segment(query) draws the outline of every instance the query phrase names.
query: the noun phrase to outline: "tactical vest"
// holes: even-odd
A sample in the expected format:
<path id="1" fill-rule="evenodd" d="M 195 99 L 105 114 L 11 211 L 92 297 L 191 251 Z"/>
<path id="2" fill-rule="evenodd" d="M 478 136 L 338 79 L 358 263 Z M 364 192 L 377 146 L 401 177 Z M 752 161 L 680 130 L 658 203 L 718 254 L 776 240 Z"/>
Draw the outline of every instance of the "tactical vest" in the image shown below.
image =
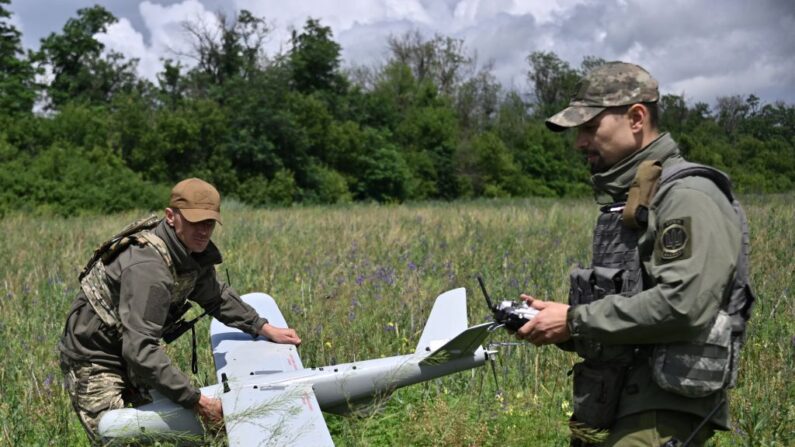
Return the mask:
<path id="1" fill-rule="evenodd" d="M 81 288 L 93 310 L 110 334 L 116 336 L 120 335 L 122 326 L 118 311 L 118 305 L 114 303 L 110 286 L 111 282 L 104 267 L 114 260 L 120 254 L 132 245 L 141 246 L 149 245 L 154 248 L 161 257 L 168 268 L 173 279 L 173 284 L 170 290 L 172 301 L 169 311 L 168 320 L 176 320 L 186 309 L 187 298 L 194 288 L 198 274 L 194 272 L 178 275 L 175 269 L 172 258 L 164 241 L 151 231 L 158 223 L 159 219 L 155 215 L 136 221 L 126 227 L 110 239 L 99 246 L 79 276 Z"/>
<path id="2" fill-rule="evenodd" d="M 578 268 L 572 271 L 570 278 L 571 284 L 569 298 L 570 305 L 587 304 L 601 299 L 608 295 L 619 294 L 629 297 L 643 291 L 642 270 L 638 247 L 639 231 L 622 225 L 623 203 L 602 206 L 594 232 L 592 251 L 593 255 L 591 268 Z M 633 361 L 634 348 L 622 345 L 606 345 L 587 338 L 576 338 L 574 342 L 576 352 L 585 359 L 601 362 L 621 363 L 627 365 Z"/>
<path id="3" fill-rule="evenodd" d="M 648 208 L 660 186 L 688 176 L 703 176 L 714 182 L 726 196 L 737 214 L 742 227 L 742 244 L 730 293 L 713 325 L 694 341 L 654 346 L 650 356 L 653 378 L 661 388 L 688 397 L 701 397 L 736 384 L 740 349 L 744 342 L 746 325 L 755 298 L 751 290 L 748 271 L 749 241 L 748 223 L 744 212 L 732 194 L 729 177 L 714 168 L 687 162 L 678 163 L 662 170 L 660 163 L 649 161 L 641 164 L 630 189 L 627 203 L 616 203 L 602 207 L 594 232 L 592 264 L 590 268 L 577 268 L 571 272 L 570 305 L 587 304 L 613 294 L 631 297 L 651 286 L 644 283 L 644 274 L 638 244 L 647 224 Z M 612 423 L 627 367 L 635 361 L 642 348 L 629 345 L 609 345 L 585 338 L 576 338 L 573 347 L 585 361 L 574 368 L 574 387 L 575 419 L 595 427 L 608 428 Z"/>
<path id="4" fill-rule="evenodd" d="M 695 163 L 683 162 L 664 169 L 660 181 L 661 185 L 689 176 L 700 176 L 710 179 L 722 191 L 738 216 L 741 228 L 741 246 L 736 263 L 735 272 L 727 297 L 723 303 L 713 325 L 692 343 L 678 343 L 656 346 L 652 359 L 652 366 L 655 382 L 664 389 L 690 397 L 702 397 L 720 389 L 735 387 L 737 383 L 740 351 L 745 342 L 747 322 L 750 318 L 755 296 L 751 288 L 749 271 L 750 235 L 746 214 L 732 193 L 731 182 L 727 175 L 716 169 Z"/>
<path id="5" fill-rule="evenodd" d="M 572 271 L 570 278 L 571 283 L 569 301 L 571 306 L 591 303 L 612 294 L 619 294 L 629 297 L 641 291 L 643 287 L 641 263 L 638 246 L 640 232 L 622 224 L 623 203 L 603 206 L 594 231 L 592 268 L 578 268 Z M 635 360 L 636 349 L 632 346 L 604 344 L 588 338 L 574 338 L 574 349 L 585 361 L 573 365 L 573 399 L 572 434 L 577 437 L 579 424 L 599 429 L 607 429 L 613 425 L 628 368 Z"/>

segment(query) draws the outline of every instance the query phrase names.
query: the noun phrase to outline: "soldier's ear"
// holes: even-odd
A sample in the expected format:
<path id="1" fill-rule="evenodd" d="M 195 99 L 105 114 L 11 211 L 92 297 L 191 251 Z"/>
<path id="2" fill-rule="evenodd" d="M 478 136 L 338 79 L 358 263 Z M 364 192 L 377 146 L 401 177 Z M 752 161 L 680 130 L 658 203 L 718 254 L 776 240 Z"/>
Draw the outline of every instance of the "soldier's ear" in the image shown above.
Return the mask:
<path id="1" fill-rule="evenodd" d="M 631 105 L 627 111 L 627 116 L 629 120 L 631 128 L 633 132 L 637 132 L 643 129 L 644 125 L 647 123 L 650 118 L 649 116 L 649 112 L 645 105 L 638 103 Z"/>
<path id="2" fill-rule="evenodd" d="M 165 208 L 165 217 L 166 223 L 170 226 L 174 226 L 175 213 L 173 209 L 171 208 Z"/>

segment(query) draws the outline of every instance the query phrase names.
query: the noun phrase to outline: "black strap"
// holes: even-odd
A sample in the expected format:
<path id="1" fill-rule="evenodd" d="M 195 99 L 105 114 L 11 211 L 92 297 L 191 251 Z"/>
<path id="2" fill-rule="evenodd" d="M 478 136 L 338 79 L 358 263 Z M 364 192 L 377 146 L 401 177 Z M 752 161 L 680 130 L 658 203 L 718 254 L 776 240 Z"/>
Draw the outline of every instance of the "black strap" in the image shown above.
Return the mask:
<path id="1" fill-rule="evenodd" d="M 693 440 L 701 429 L 709 422 L 714 415 L 719 410 L 726 400 L 725 396 L 723 396 L 712 410 L 712 411 L 703 418 L 700 423 L 690 435 L 683 443 L 682 447 L 688 447 Z"/>
<path id="2" fill-rule="evenodd" d="M 198 373 L 197 352 L 197 346 L 196 339 L 195 330 L 194 326 L 191 326 L 192 338 L 192 349 L 191 368 L 194 375 Z"/>
<path id="3" fill-rule="evenodd" d="M 711 420 L 714 415 L 726 401 L 725 395 L 719 401 L 715 407 L 702 419 L 698 425 L 690 434 L 687 439 L 683 442 L 674 437 L 663 443 L 661 447 L 689 447 L 691 443 L 703 427 Z"/>
<path id="4" fill-rule="evenodd" d="M 680 162 L 672 165 L 663 170 L 660 182 L 661 186 L 669 182 L 690 176 L 694 176 L 705 177 L 711 180 L 723 193 L 731 204 L 734 200 L 730 178 L 725 173 L 712 167 L 690 162 Z"/>

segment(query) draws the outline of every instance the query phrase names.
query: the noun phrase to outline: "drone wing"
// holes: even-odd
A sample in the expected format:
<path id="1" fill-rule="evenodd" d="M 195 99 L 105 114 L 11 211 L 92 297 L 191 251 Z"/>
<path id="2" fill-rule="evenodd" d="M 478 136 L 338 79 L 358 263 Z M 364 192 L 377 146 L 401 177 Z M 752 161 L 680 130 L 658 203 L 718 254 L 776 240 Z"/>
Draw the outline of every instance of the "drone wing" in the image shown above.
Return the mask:
<path id="1" fill-rule="evenodd" d="M 311 386 L 303 384 L 275 383 L 271 378 L 275 374 L 297 371 L 304 369 L 295 346 L 274 343 L 261 336 L 255 339 L 214 319 L 211 324 L 211 340 L 218 381 L 226 383 L 225 391 L 221 396 L 229 446 L 272 445 L 309 445 L 332 446 L 332 440 Z M 276 327 L 288 327 L 273 298 L 263 293 L 252 293 L 240 297 Z"/>
<path id="2" fill-rule="evenodd" d="M 232 389 L 221 396 L 229 446 L 250 446 L 254 445 L 271 446 L 334 446 L 333 442 L 314 394 L 311 385 L 300 384 L 288 385 L 262 383 L 258 385 L 250 383 L 246 386 Z"/>

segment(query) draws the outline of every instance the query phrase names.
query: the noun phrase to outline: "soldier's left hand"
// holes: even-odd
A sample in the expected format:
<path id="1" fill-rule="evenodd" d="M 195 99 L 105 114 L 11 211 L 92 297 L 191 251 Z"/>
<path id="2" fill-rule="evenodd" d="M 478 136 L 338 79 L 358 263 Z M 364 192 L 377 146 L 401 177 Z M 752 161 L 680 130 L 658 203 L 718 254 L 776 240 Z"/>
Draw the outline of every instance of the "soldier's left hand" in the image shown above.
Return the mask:
<path id="1" fill-rule="evenodd" d="M 516 334 L 517 338 L 526 340 L 537 346 L 545 344 L 560 343 L 568 340 L 571 336 L 567 324 L 567 314 L 569 305 L 551 301 L 544 301 L 536 299 L 528 295 L 522 295 L 521 298 L 531 306 L 540 311 L 535 317 L 519 329 Z"/>
<path id="2" fill-rule="evenodd" d="M 298 346 L 301 344 L 301 340 L 294 329 L 288 328 L 278 328 L 267 323 L 261 328 L 260 333 L 267 338 L 276 343 L 291 344 Z"/>

